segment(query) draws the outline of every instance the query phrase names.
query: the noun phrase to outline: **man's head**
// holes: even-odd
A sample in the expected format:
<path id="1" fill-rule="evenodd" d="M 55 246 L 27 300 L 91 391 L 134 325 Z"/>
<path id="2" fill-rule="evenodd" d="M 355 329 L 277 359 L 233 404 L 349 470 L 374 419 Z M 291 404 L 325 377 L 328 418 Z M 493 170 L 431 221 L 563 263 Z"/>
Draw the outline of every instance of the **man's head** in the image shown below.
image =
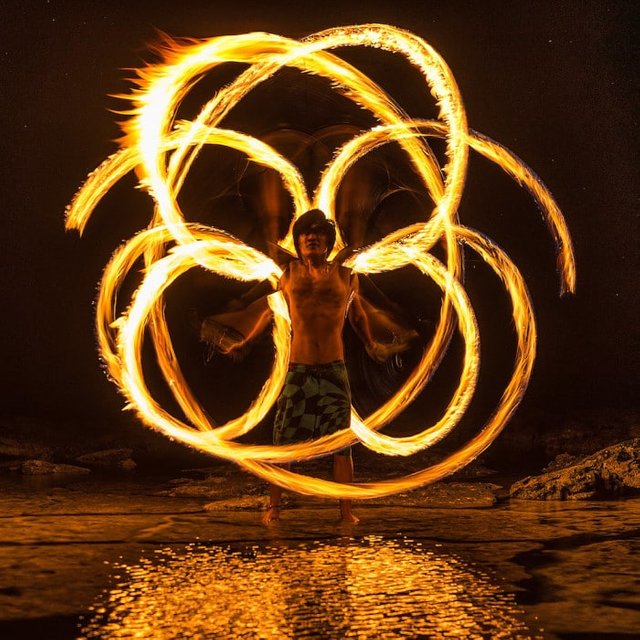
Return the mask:
<path id="1" fill-rule="evenodd" d="M 319 250 L 326 248 L 326 256 L 328 256 L 333 248 L 336 238 L 336 233 L 335 224 L 326 218 L 325 214 L 320 209 L 311 209 L 297 218 L 293 226 L 292 232 L 296 251 L 299 257 L 302 257 L 302 253 L 308 253 L 316 248 Z M 323 236 L 325 237 L 325 242 L 314 240 Z"/>

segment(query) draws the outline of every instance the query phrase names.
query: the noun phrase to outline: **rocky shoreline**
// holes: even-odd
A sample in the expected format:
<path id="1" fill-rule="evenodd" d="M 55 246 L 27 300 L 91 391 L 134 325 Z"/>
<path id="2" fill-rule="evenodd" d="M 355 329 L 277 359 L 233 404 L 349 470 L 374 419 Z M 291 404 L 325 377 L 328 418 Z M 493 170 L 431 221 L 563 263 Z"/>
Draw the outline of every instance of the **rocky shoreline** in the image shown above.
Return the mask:
<path id="1" fill-rule="evenodd" d="M 523 477 L 517 477 L 486 467 L 483 460 L 476 460 L 459 472 L 441 482 L 397 495 L 371 500 L 371 504 L 389 506 L 430 506 L 440 508 L 487 508 L 506 498 L 525 500 L 563 500 L 610 499 L 640 494 L 640 436 L 604 448 L 589 455 L 559 454 L 539 472 Z M 88 446 L 49 443 L 13 436 L 0 436 L 0 472 L 30 476 L 63 475 L 68 476 L 130 474 L 138 468 L 137 456 L 149 455 L 149 448 L 115 447 L 87 451 Z M 210 510 L 255 510 L 264 508 L 265 483 L 229 463 L 213 460 L 190 450 L 186 455 L 185 462 L 195 462 L 196 466 L 179 469 L 164 469 L 165 474 L 172 478 L 162 494 L 168 497 L 202 498 L 208 501 L 206 508 Z M 397 460 L 373 460 L 365 455 L 356 459 L 357 481 L 368 481 L 397 475 Z M 303 473 L 328 477 L 328 463 L 322 459 L 300 464 Z M 403 460 L 402 470 L 405 475 L 435 462 L 433 455 L 428 453 L 419 460 L 409 459 Z M 290 495 L 285 501 L 295 507 L 302 498 Z M 196 463 L 208 462 L 207 467 Z"/>

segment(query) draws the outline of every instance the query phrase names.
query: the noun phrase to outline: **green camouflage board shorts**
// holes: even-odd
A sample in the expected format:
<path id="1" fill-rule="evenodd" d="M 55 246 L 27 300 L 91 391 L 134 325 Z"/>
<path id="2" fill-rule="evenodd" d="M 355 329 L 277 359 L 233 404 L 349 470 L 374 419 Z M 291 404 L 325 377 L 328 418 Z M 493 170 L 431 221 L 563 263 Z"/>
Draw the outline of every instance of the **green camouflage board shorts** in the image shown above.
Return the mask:
<path id="1" fill-rule="evenodd" d="M 351 395 L 346 368 L 343 361 L 336 361 L 327 364 L 311 365 L 291 363 L 287 372 L 284 385 L 276 405 L 277 409 L 274 424 L 273 439 L 275 445 L 286 445 L 315 439 L 349 427 L 351 411 Z M 350 446 L 335 453 L 341 455 L 350 455 Z"/>

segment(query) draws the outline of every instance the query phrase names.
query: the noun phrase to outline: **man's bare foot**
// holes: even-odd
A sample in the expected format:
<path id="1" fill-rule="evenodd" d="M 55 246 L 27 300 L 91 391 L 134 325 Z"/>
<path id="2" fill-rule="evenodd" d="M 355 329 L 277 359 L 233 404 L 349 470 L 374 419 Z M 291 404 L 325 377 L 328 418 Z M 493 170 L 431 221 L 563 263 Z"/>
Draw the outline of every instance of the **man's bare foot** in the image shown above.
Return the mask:
<path id="1" fill-rule="evenodd" d="M 348 524 L 357 524 L 361 521 L 356 515 L 352 513 L 350 506 L 341 505 L 340 511 L 341 515 L 341 522 Z"/>
<path id="2" fill-rule="evenodd" d="M 261 522 L 263 525 L 267 525 L 275 521 L 279 521 L 280 518 L 279 507 L 278 505 L 269 505 L 267 510 L 261 518 Z"/>
<path id="3" fill-rule="evenodd" d="M 357 524 L 360 522 L 360 518 L 354 514 L 350 511 L 346 512 L 343 511 L 340 515 L 340 519 L 343 524 Z"/>

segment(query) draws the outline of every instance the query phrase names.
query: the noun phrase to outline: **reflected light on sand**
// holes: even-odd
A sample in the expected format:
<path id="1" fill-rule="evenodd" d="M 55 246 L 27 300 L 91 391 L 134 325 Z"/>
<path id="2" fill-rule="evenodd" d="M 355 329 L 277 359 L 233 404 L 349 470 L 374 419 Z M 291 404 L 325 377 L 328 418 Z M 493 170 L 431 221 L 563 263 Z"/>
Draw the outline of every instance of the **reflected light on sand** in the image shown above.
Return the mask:
<path id="1" fill-rule="evenodd" d="M 542 638 L 542 630 L 530 630 L 513 594 L 503 592 L 496 580 L 456 556 L 407 539 L 385 539 L 371 535 L 363 540 L 348 539 L 327 541 L 274 543 L 236 548 L 195 544 L 167 547 L 147 554 L 135 565 L 116 565 L 111 589 L 104 592 L 82 624 L 80 639 L 99 638 L 406 638 L 410 637 L 519 639 Z"/>

